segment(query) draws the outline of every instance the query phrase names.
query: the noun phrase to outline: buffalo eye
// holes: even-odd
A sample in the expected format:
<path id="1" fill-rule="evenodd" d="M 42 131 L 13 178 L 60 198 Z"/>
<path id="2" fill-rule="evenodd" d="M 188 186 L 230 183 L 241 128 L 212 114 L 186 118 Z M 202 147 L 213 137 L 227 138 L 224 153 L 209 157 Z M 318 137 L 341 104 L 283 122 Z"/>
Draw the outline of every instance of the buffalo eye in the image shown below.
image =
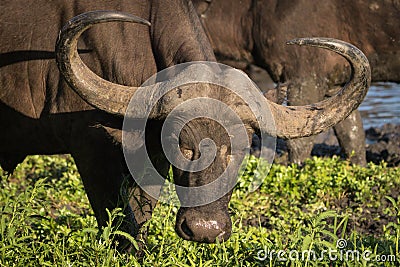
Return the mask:
<path id="1" fill-rule="evenodd" d="M 182 149 L 182 153 L 183 155 L 186 159 L 191 160 L 193 159 L 193 151 L 189 149 Z"/>

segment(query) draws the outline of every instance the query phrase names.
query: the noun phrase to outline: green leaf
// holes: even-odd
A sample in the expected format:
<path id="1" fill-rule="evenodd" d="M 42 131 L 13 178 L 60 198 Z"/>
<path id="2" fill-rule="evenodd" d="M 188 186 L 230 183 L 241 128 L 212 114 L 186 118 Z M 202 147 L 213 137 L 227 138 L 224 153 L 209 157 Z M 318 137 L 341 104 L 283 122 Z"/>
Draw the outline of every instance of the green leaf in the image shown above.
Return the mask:
<path id="1" fill-rule="evenodd" d="M 303 240 L 302 244 L 301 251 L 310 250 L 311 248 L 310 246 L 313 240 L 311 236 L 310 235 L 306 235 Z"/>
<path id="2" fill-rule="evenodd" d="M 130 243 L 134 246 L 136 250 L 139 250 L 139 246 L 138 246 L 137 242 L 134 237 L 133 237 L 129 234 L 125 232 L 118 230 L 117 230 L 113 232 L 115 235 L 119 235 L 124 237 L 129 240 Z"/>

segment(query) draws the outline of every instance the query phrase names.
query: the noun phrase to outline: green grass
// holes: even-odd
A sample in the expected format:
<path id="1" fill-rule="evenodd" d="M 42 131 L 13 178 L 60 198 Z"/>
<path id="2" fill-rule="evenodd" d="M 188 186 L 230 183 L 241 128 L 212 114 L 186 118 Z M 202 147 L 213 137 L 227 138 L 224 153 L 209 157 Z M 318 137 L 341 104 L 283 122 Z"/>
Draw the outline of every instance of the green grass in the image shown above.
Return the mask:
<path id="1" fill-rule="evenodd" d="M 260 162 L 254 158 L 250 159 L 243 176 L 234 191 L 229 209 L 233 223 L 233 234 L 227 242 L 215 244 L 201 244 L 185 241 L 179 238 L 174 231 L 175 216 L 178 207 L 160 203 L 155 210 L 152 220 L 148 222 L 149 232 L 148 242 L 142 260 L 130 255 L 121 255 L 116 251 L 113 239 L 116 235 L 125 234 L 111 227 L 111 222 L 121 216 L 120 210 L 110 211 L 110 225 L 99 231 L 74 163 L 70 156 L 31 156 L 18 166 L 14 174 L 8 177 L 0 170 L 1 181 L 0 198 L 0 266 L 380 266 L 398 266 L 400 262 L 399 244 L 400 232 L 400 205 L 398 195 L 400 184 L 400 168 L 389 168 L 383 163 L 379 165 L 370 164 L 367 168 L 362 168 L 336 158 L 328 159 L 314 158 L 306 162 L 305 167 L 273 165 L 267 175 L 264 167 L 256 171 L 256 167 Z M 301 258 L 302 251 L 313 251 L 320 256 L 323 251 L 337 249 L 337 242 L 346 242 L 347 246 L 342 251 L 370 252 L 369 260 L 343 257 L 332 260 L 327 256 L 319 260 Z M 248 187 L 255 173 L 266 176 L 261 187 L 253 193 L 248 193 Z M 395 255 L 395 262 L 374 262 L 377 256 L 382 256 Z M 283 250 L 288 261 L 279 261 L 276 253 L 269 257 L 273 251 Z M 168 194 L 164 197 L 174 197 Z"/>

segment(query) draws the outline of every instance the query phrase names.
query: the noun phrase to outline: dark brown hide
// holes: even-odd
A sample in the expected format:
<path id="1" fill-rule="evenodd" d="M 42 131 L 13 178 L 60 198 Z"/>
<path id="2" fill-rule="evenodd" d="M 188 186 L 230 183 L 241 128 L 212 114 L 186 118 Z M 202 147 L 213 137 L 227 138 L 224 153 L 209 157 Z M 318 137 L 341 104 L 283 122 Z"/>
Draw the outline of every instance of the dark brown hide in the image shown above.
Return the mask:
<path id="1" fill-rule="evenodd" d="M 99 225 L 104 225 L 107 219 L 106 208 L 111 209 L 122 206 L 126 215 L 124 229 L 133 235 L 138 234 L 139 226 L 149 218 L 155 202 L 139 189 L 134 190 L 127 188 L 121 191 L 121 186 L 128 174 L 121 149 L 120 139 L 122 119 L 108 114 L 92 107 L 80 98 L 62 79 L 55 62 L 54 48 L 60 29 L 69 19 L 83 12 L 95 10 L 120 10 L 136 15 L 151 22 L 151 28 L 145 25 L 126 23 L 112 23 L 96 26 L 84 33 L 79 44 L 80 54 L 85 63 L 97 74 L 112 82 L 132 86 L 138 86 L 157 71 L 182 62 L 195 61 L 215 61 L 215 57 L 191 4 L 185 0 L 161 1 L 41 1 L 29 2 L 17 0 L 0 2 L 0 124 L 4 128 L 0 133 L 0 165 L 10 172 L 28 154 L 48 154 L 71 153 L 77 165 Z M 162 174 L 166 175 L 169 165 L 160 149 L 158 137 L 149 135 L 148 141 L 151 148 L 149 152 Z M 133 190 L 136 195 L 128 206 L 123 204 L 124 190 Z M 155 136 L 161 124 L 157 122 L 149 122 Z"/>
<path id="2" fill-rule="evenodd" d="M 255 64 L 265 69 L 276 83 L 285 84 L 284 88 L 288 88 L 288 104 L 293 105 L 302 105 L 312 103 L 332 95 L 336 88 L 346 80 L 349 74 L 349 69 L 341 58 L 331 53 L 285 46 L 285 42 L 293 38 L 307 36 L 322 36 L 336 38 L 352 43 L 363 51 L 371 63 L 373 81 L 387 81 L 400 82 L 400 15 L 400 6 L 399 1 L 386 0 L 370 1 L 357 0 L 348 2 L 332 0 L 317 3 L 306 0 L 260 1 L 244 0 L 193 0 L 218 60 L 243 69 L 249 64 Z M 365 165 L 365 138 L 359 113 L 357 111 L 344 122 L 334 128 L 340 143 L 348 156 L 354 149 L 356 156 L 351 160 L 362 165 Z M 312 138 L 289 141 L 291 161 L 302 162 L 311 153 Z"/>
<path id="3" fill-rule="evenodd" d="M 182 0 L 165 1 L 98 1 L 94 2 L 62 1 L 37 1 L 31 6 L 21 1 L 4 1 L 0 4 L 1 26 L 0 45 L 2 62 L 0 70 L 0 125 L 6 125 L 7 131 L 0 131 L 0 158 L 9 170 L 22 158 L 29 154 L 71 153 L 76 162 L 99 225 L 104 225 L 107 220 L 106 208 L 122 207 L 126 217 L 121 227 L 136 237 L 140 227 L 150 216 L 156 201 L 134 185 L 127 168 L 122 151 L 121 140 L 122 117 L 124 108 L 114 106 L 120 96 L 119 91 L 125 85 L 133 89 L 159 70 L 182 62 L 197 61 L 215 61 L 214 54 L 190 1 Z M 369 65 L 364 55 L 352 46 L 337 40 L 315 38 L 298 40 L 291 43 L 321 47 L 337 52 L 346 58 L 353 68 L 352 79 L 345 85 L 340 93 L 326 101 L 306 106 L 288 108 L 270 103 L 271 112 L 276 119 L 277 130 L 270 133 L 286 139 L 307 136 L 320 132 L 340 121 L 359 105 L 366 93 L 370 82 L 370 72 Z M 165 177 L 170 164 L 167 160 L 160 142 L 160 134 L 166 115 L 176 105 L 197 97 L 207 97 L 225 103 L 240 115 L 246 128 L 243 136 L 235 137 L 244 142 L 256 130 L 260 130 L 245 101 L 228 90 L 211 84 L 193 83 L 179 87 L 161 98 L 160 104 L 156 105 L 147 122 L 146 141 L 147 152 L 158 172 Z M 185 124 L 178 136 L 168 135 L 171 144 L 179 144 L 183 154 L 191 161 L 201 156 L 202 151 L 199 144 L 207 138 L 215 142 L 216 155 L 209 167 L 201 171 L 181 171 L 174 166 L 174 179 L 178 185 L 198 186 L 212 183 L 225 168 L 230 160 L 240 165 L 244 152 L 232 153 L 228 136 L 219 123 L 202 118 Z M 179 235 L 190 240 L 202 242 L 214 242 L 217 238 L 223 240 L 229 237 L 231 230 L 231 222 L 227 212 L 230 195 L 230 191 L 219 199 L 207 205 L 183 208 L 178 211 L 176 229 Z M 85 11 L 98 9 L 121 10 L 138 16 L 151 22 L 151 27 L 131 22 L 138 20 L 122 14 L 120 21 L 132 23 L 116 23 L 115 18 L 106 17 L 120 14 L 116 12 L 97 12 L 79 16 L 93 18 L 92 25 L 100 15 L 103 22 L 114 21 L 103 25 L 96 25 L 83 34 L 79 46 L 83 60 L 95 73 L 109 81 L 111 93 L 102 91 L 102 84 L 97 76 L 88 74 L 89 79 L 84 75 L 77 80 L 76 66 L 78 56 L 74 53 L 76 46 L 64 40 L 78 38 L 80 33 L 69 30 L 86 19 L 73 19 L 59 32 L 68 19 Z M 216 192 L 235 182 L 237 171 L 228 168 L 227 175 L 212 189 Z M 176 115 L 172 128 L 183 126 L 178 123 L 194 110 L 189 106 Z M 133 112 L 127 114 L 128 119 L 141 120 L 148 118 L 139 117 L 141 106 L 136 106 Z M 52 53 L 58 34 L 60 35 L 56 51 L 58 63 L 63 75 L 59 74 Z M 177 192 L 182 204 L 188 199 L 204 196 Z M 225 115 L 221 109 L 213 105 L 204 107 L 213 114 Z M 242 124 L 226 118 L 231 127 Z M 143 146 L 128 151 L 134 156 Z M 50 15 L 43 17 L 43 10 L 50 10 Z M 263 98 L 257 104 L 269 104 Z M 105 100 L 110 99 L 110 108 Z M 293 117 L 295 122 L 287 124 Z M 152 180 L 145 175 L 144 180 Z M 136 157 L 139 164 L 141 159 Z"/>
<path id="4" fill-rule="evenodd" d="M 163 148 L 169 159 L 177 159 L 185 165 L 183 167 L 173 166 L 174 180 L 179 187 L 177 191 L 182 206 L 177 215 L 176 229 L 179 235 L 186 239 L 201 242 L 214 242 L 217 238 L 224 240 L 230 236 L 231 224 L 227 211 L 231 190 L 235 184 L 239 166 L 249 145 L 249 138 L 255 130 L 260 131 L 260 126 L 250 111 L 248 103 L 241 98 L 250 88 L 239 81 L 240 87 L 235 89 L 236 93 L 217 85 L 207 83 L 193 82 L 180 86 L 163 95 L 147 118 L 164 121 L 163 131 L 166 142 Z M 370 83 L 370 69 L 366 57 L 352 45 L 338 40 L 318 38 L 291 40 L 290 44 L 307 45 L 325 48 L 340 54 L 348 60 L 352 68 L 352 78 L 339 93 L 325 101 L 306 106 L 284 107 L 270 102 L 261 96 L 257 98 L 256 105 L 268 105 L 277 128 L 263 128 L 267 133 L 284 138 L 292 138 L 308 136 L 318 133 L 339 122 L 358 106 L 364 98 Z M 76 54 L 76 41 L 87 25 L 116 20 L 131 22 L 137 20 L 129 15 L 112 12 L 90 12 L 73 19 L 62 29 L 56 48 L 57 62 L 64 77 L 75 91 L 90 104 L 118 116 L 125 116 L 128 121 L 133 120 L 132 128 L 136 128 L 138 121 L 144 119 L 141 110 L 148 105 L 146 99 L 151 97 L 153 89 L 160 90 L 163 86 L 163 81 L 147 87 L 145 91 L 150 93 L 148 97 L 141 93 L 142 100 L 131 110 L 125 112 L 131 94 L 139 94 L 136 87 L 126 87 L 105 81 L 89 71 Z M 214 99 L 214 102 L 203 102 L 199 105 L 179 106 L 189 100 L 199 100 L 203 98 Z M 226 80 L 237 79 L 238 70 L 231 72 L 219 72 Z M 208 157 L 212 160 L 199 170 L 191 169 L 197 165 L 196 161 Z M 153 186 L 151 172 L 145 171 L 142 179 Z M 174 75 L 180 79 L 190 73 L 186 69 Z M 159 127 L 151 127 L 150 134 L 159 135 Z M 237 115 L 232 116 L 226 109 L 227 104 Z M 145 163 L 140 164 L 140 156 L 136 154 L 135 162 L 143 167 Z M 107 102 L 118 104 L 116 109 L 107 106 Z M 150 143 L 148 148 L 150 152 L 154 149 L 155 143 Z M 232 151 L 232 143 L 239 146 Z M 197 115 L 200 110 L 201 117 L 194 119 Z M 216 121 L 224 121 L 223 127 Z M 153 159 L 157 167 L 161 164 Z M 211 116 L 212 120 L 201 116 Z M 239 116 L 241 120 L 235 120 L 235 116 Z M 231 129 L 230 134 L 224 129 Z M 162 147 L 158 142 L 155 147 Z M 109 90 L 116 93 L 110 95 Z M 180 148 L 179 152 L 174 148 Z M 173 109 L 174 115 L 170 114 Z"/>

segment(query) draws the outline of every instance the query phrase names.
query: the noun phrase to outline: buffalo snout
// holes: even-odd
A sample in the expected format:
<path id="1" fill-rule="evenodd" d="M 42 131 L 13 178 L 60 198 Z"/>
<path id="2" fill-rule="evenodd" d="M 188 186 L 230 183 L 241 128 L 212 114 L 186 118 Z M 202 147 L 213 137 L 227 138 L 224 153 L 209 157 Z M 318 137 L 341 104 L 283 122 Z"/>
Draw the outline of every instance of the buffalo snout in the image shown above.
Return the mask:
<path id="1" fill-rule="evenodd" d="M 187 240 L 205 243 L 213 243 L 217 240 L 222 241 L 226 240 L 231 236 L 232 224 L 227 210 L 214 210 L 207 205 L 202 207 L 184 208 L 180 208 L 177 216 L 175 229 L 179 236 L 184 239 Z"/>

